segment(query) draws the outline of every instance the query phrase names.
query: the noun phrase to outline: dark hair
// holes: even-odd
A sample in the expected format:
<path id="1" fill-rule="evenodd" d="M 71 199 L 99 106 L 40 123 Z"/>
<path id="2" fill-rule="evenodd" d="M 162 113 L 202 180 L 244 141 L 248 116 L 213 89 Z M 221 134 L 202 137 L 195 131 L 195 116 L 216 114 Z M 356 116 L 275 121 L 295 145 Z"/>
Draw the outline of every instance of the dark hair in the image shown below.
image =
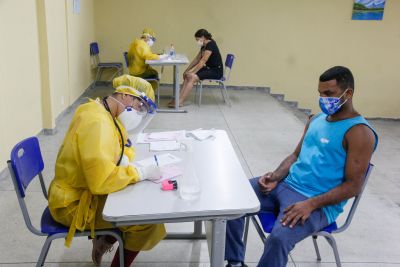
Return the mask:
<path id="1" fill-rule="evenodd" d="M 348 68 L 341 66 L 335 66 L 325 71 L 319 78 L 319 82 L 324 82 L 332 80 L 336 80 L 337 84 L 342 90 L 347 90 L 345 89 L 350 88 L 354 90 L 354 78 L 351 72 Z"/>
<path id="2" fill-rule="evenodd" d="M 211 32 L 210 34 L 206 29 L 200 29 L 197 31 L 196 32 L 194 36 L 197 38 L 204 37 L 209 40 L 213 39 L 212 38 Z"/>

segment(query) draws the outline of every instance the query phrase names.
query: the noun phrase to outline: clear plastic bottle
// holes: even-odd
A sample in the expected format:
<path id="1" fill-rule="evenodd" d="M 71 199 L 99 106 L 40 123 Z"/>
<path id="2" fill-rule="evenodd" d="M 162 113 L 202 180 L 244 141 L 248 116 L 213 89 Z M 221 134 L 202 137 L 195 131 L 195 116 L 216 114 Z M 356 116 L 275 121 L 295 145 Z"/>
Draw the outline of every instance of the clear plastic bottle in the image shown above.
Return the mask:
<path id="1" fill-rule="evenodd" d="M 173 44 L 171 44 L 169 51 L 169 58 L 173 59 L 173 57 L 174 59 L 176 54 L 175 53 L 175 49 Z"/>
<path id="2" fill-rule="evenodd" d="M 194 162 L 193 141 L 184 141 L 183 143 L 186 148 L 186 153 L 184 163 L 184 171 L 181 177 L 178 182 L 178 187 L 181 198 L 185 200 L 191 201 L 196 199 L 200 196 L 201 190 L 200 184 L 196 172 Z"/>

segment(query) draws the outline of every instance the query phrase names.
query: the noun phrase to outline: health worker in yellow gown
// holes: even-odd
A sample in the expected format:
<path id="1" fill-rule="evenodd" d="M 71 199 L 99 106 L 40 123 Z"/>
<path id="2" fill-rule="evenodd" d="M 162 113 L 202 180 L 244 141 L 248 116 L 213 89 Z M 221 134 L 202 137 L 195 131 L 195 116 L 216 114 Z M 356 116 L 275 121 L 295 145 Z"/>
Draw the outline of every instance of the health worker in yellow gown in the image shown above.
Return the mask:
<path id="1" fill-rule="evenodd" d="M 167 56 L 165 55 L 158 55 L 153 53 L 151 49 L 156 40 L 154 30 L 147 28 L 143 30 L 140 38 L 134 40 L 131 44 L 128 51 L 129 74 L 134 76 L 139 77 L 146 79 L 153 78 L 158 79 L 158 72 L 149 65 L 144 62 L 147 60 L 158 60 Z M 156 82 L 151 82 L 154 90 L 158 90 Z"/>
<path id="2" fill-rule="evenodd" d="M 152 180 L 160 178 L 161 174 L 159 168 L 154 165 L 147 167 L 136 167 L 133 163 L 135 152 L 128 138 L 128 132 L 133 131 L 147 125 L 156 112 L 156 107 L 153 101 L 154 95 L 151 85 L 143 79 L 128 75 L 124 75 L 113 79 L 114 94 L 102 99 L 90 100 L 77 108 L 58 154 L 55 169 L 55 176 L 50 186 L 49 193 L 49 208 L 54 220 L 70 228 L 65 244 L 70 247 L 75 231 L 92 230 L 93 243 L 92 258 L 95 265 L 100 265 L 103 254 L 111 249 L 116 240 L 110 236 L 94 236 L 94 229 L 114 228 L 111 224 L 103 220 L 102 211 L 108 194 L 144 180 Z M 141 225 L 118 227 L 123 234 L 124 246 L 125 266 L 129 266 L 140 251 L 152 249 L 166 234 L 163 223 L 153 225 Z M 110 266 L 119 266 L 118 249 Z"/>

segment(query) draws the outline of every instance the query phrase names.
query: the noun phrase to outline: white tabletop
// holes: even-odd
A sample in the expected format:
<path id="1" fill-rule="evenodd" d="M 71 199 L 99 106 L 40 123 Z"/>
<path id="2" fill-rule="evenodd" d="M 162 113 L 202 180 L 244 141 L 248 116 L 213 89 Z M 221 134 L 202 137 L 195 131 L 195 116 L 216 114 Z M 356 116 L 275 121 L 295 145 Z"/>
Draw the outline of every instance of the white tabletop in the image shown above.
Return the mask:
<path id="1" fill-rule="evenodd" d="M 182 65 L 190 63 L 186 55 L 180 54 L 178 54 L 174 56 L 176 57 L 171 58 L 167 58 L 156 60 L 146 60 L 145 63 L 149 65 L 157 66 L 174 65 Z"/>
<path id="2" fill-rule="evenodd" d="M 196 173 L 200 182 L 201 192 L 200 197 L 193 201 L 187 201 L 179 198 L 179 191 L 161 191 L 161 185 L 146 181 L 131 185 L 120 191 L 109 195 L 103 210 L 103 218 L 108 221 L 121 223 L 125 222 L 130 223 L 156 221 L 190 218 L 219 218 L 224 217 L 229 218 L 259 211 L 259 202 L 241 166 L 226 132 L 218 129 L 214 139 L 194 142 L 194 163 Z M 154 154 L 154 152 L 149 152 L 148 143 L 135 147 L 138 160 L 142 159 Z M 186 152 L 180 151 L 171 153 L 184 159 Z"/>

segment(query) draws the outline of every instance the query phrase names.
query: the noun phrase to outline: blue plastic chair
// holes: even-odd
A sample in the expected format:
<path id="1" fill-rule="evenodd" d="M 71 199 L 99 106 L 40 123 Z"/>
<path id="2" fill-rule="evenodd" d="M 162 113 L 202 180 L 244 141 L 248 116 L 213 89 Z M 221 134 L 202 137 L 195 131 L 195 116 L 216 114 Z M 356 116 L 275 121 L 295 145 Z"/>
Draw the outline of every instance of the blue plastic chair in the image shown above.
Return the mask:
<path id="1" fill-rule="evenodd" d="M 198 82 L 198 86 L 196 86 L 196 93 L 195 98 L 197 99 L 198 95 L 198 91 L 199 91 L 199 95 L 198 104 L 200 107 L 201 103 L 203 87 L 203 83 L 204 81 L 215 82 L 219 84 L 220 85 L 221 93 L 225 103 L 228 103 L 229 107 L 231 104 L 227 91 L 225 83 L 229 80 L 233 64 L 235 57 L 233 54 L 227 54 L 225 62 L 224 73 L 223 77 L 220 79 L 209 79 L 201 80 Z"/>
<path id="2" fill-rule="evenodd" d="M 323 236 L 327 241 L 332 248 L 335 258 L 336 266 L 341 267 L 341 262 L 337 246 L 336 241 L 333 235 L 345 231 L 349 227 L 354 215 L 364 190 L 369 178 L 371 172 L 374 166 L 373 164 L 369 164 L 364 180 L 362 188 L 359 194 L 355 196 L 349 212 L 348 213 L 345 222 L 339 228 L 336 222 L 332 223 L 321 230 L 311 235 L 317 257 L 317 261 L 321 262 L 321 258 L 317 241 L 318 236 Z M 247 243 L 247 239 L 249 223 L 249 219 L 251 219 L 261 239 L 264 244 L 268 241 L 268 237 L 266 237 L 265 233 L 271 233 L 274 225 L 277 218 L 275 214 L 271 212 L 261 212 L 257 214 L 259 222 L 257 220 L 254 216 L 250 216 L 246 218 L 244 238 L 245 245 Z"/>
<path id="3" fill-rule="evenodd" d="M 95 65 L 97 69 L 97 71 L 95 79 L 92 85 L 92 87 L 96 86 L 96 82 L 100 80 L 102 74 L 105 69 L 115 69 L 115 71 L 113 75 L 110 80 L 111 80 L 117 75 L 122 75 L 123 71 L 123 64 L 120 62 L 110 62 L 104 63 L 106 62 L 100 62 L 99 53 L 100 53 L 98 43 L 93 41 L 90 45 L 90 52 L 91 58 L 94 60 L 93 65 Z"/>
<path id="4" fill-rule="evenodd" d="M 59 238 L 64 238 L 68 235 L 69 228 L 56 222 L 51 215 L 48 207 L 46 207 L 42 214 L 41 221 L 39 230 L 32 224 L 25 201 L 26 191 L 29 184 L 35 177 L 39 177 L 40 182 L 43 194 L 47 201 L 48 196 L 42 173 L 44 165 L 38 140 L 36 137 L 31 137 L 22 141 L 15 145 L 11 152 L 11 159 L 7 161 L 11 176 L 25 223 L 29 231 L 36 235 L 42 236 L 46 236 L 46 239 L 37 262 L 36 266 L 43 266 L 52 241 Z M 120 249 L 120 266 L 123 267 L 124 258 L 123 251 L 123 241 L 119 232 L 117 229 L 95 230 L 96 235 L 110 235 L 116 238 L 119 243 Z M 81 232 L 77 231 L 74 236 L 91 236 L 91 231 L 85 231 Z"/>
<path id="5" fill-rule="evenodd" d="M 145 80 L 149 82 L 156 82 L 157 84 L 158 91 L 157 92 L 157 106 L 159 106 L 160 98 L 159 89 L 160 91 L 160 77 L 155 77 L 157 78 L 142 78 Z M 124 52 L 123 55 L 125 61 L 126 67 L 127 68 L 129 68 L 129 61 L 128 52 Z M 161 73 L 163 72 L 163 68 L 162 66 Z M 128 72 L 129 74 L 129 71 Z"/>

